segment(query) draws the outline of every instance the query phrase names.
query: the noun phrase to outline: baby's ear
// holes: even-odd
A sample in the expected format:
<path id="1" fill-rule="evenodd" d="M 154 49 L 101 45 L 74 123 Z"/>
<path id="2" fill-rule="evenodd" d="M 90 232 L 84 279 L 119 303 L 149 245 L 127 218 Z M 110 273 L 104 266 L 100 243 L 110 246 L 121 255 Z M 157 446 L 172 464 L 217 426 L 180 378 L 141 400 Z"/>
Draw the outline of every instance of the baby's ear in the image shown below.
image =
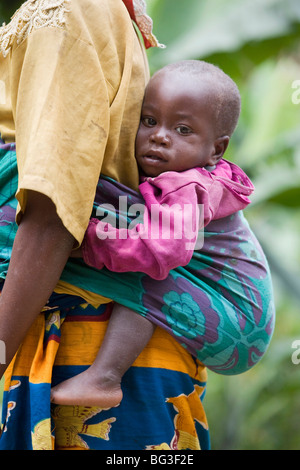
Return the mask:
<path id="1" fill-rule="evenodd" d="M 230 140 L 229 136 L 224 136 L 217 138 L 214 144 L 215 153 L 212 155 L 209 163 L 208 164 L 212 166 L 218 163 L 219 161 L 223 156 L 228 146 Z"/>

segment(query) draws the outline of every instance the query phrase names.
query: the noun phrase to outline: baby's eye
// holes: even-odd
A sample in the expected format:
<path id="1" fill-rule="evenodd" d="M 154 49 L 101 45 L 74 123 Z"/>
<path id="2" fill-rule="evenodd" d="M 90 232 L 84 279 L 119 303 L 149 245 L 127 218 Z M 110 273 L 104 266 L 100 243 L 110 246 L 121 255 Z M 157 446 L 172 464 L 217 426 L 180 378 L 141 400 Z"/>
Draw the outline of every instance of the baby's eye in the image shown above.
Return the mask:
<path id="1" fill-rule="evenodd" d="M 187 126 L 181 125 L 177 127 L 176 130 L 180 135 L 188 135 L 192 133 L 192 130 Z"/>
<path id="2" fill-rule="evenodd" d="M 148 127 L 152 127 L 156 125 L 156 120 L 154 118 L 145 116 L 141 118 L 142 123 L 146 126 Z"/>

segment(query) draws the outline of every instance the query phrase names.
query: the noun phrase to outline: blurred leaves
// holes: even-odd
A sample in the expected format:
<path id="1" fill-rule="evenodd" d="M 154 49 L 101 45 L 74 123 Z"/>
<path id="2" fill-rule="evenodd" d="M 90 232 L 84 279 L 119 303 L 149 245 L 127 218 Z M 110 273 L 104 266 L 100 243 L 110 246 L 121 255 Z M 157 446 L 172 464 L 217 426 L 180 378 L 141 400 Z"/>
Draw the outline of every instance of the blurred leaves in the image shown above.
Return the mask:
<path id="1" fill-rule="evenodd" d="M 5 22 L 7 23 L 10 19 L 13 14 L 16 10 L 23 3 L 22 0 L 1 0 L 0 7 L 0 17 L 1 23 Z"/>
<path id="2" fill-rule="evenodd" d="M 209 373 L 206 409 L 213 439 L 213 443 L 218 449 L 269 450 L 286 450 L 299 449 L 299 422 L 294 413 L 300 408 L 299 381 L 300 375 L 298 366 L 291 362 L 293 337 L 288 337 L 283 340 L 274 337 L 273 343 L 272 354 L 267 355 L 265 359 L 252 370 L 241 376 L 229 377 L 217 377 L 213 374 Z"/>
<path id="3" fill-rule="evenodd" d="M 161 42 L 169 46 L 164 54 L 154 51 L 150 58 L 154 67 L 160 67 L 164 63 L 182 59 L 206 57 L 216 54 L 242 51 L 244 45 L 248 47 L 250 59 L 251 45 L 256 51 L 261 50 L 259 54 L 252 55 L 252 59 L 256 62 L 262 60 L 266 54 L 270 55 L 282 48 L 282 44 L 289 45 L 295 40 L 299 32 L 300 14 L 300 4 L 297 0 L 189 0 L 188 3 L 175 0 L 151 0 L 149 4 L 149 10 L 155 21 L 155 32 Z M 261 46 L 264 41 L 269 42 L 263 48 L 254 46 Z M 244 62 L 247 57 L 243 53 Z"/>

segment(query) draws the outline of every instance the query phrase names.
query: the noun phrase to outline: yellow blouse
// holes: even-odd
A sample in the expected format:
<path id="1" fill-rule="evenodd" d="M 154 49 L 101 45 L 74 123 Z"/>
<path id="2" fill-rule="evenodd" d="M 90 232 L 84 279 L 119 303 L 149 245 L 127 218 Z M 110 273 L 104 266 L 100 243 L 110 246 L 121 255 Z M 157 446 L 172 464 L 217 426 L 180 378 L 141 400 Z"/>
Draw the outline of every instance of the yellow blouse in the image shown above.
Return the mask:
<path id="1" fill-rule="evenodd" d="M 139 122 L 141 102 L 149 73 L 145 54 L 122 0 L 28 0 L 18 10 L 9 24 L 0 28 L 0 134 L 6 142 L 16 142 L 19 176 L 17 222 L 25 210 L 27 190 L 33 190 L 45 194 L 55 203 L 58 214 L 65 226 L 80 244 L 89 221 L 97 183 L 100 172 L 136 189 L 138 184 L 138 172 L 134 156 L 134 141 Z"/>

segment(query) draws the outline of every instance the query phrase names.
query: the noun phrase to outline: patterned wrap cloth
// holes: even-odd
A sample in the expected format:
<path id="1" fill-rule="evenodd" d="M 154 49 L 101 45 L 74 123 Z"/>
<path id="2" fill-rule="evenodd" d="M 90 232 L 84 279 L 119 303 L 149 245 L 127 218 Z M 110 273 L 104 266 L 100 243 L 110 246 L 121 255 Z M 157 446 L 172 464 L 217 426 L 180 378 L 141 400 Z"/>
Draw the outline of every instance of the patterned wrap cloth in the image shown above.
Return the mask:
<path id="1" fill-rule="evenodd" d="M 105 268 L 98 271 L 98 288 L 100 293 L 132 309 L 169 333 L 194 356 L 212 371 L 225 375 L 233 375 L 245 372 L 255 365 L 264 354 L 269 344 L 273 333 L 275 314 L 272 284 L 268 263 L 260 246 L 241 211 L 237 211 L 230 215 L 209 222 L 204 229 L 203 246 L 193 252 L 192 259 L 187 265 L 172 269 L 166 278 L 157 280 L 141 272 L 113 273 Z M 144 203 L 141 195 L 121 184 L 102 176 L 99 181 L 95 201 L 94 214 L 100 213 L 96 207 L 114 208 L 122 227 L 127 223 L 132 227 L 133 222 L 129 207 Z M 128 208 L 118 205 L 121 199 L 128 202 Z M 135 222 L 140 221 L 140 215 Z"/>
<path id="2" fill-rule="evenodd" d="M 145 351 L 137 359 L 134 364 L 124 376 L 122 386 L 124 397 L 119 407 L 106 410 L 93 407 L 50 406 L 50 394 L 51 386 L 79 373 L 93 362 L 102 341 L 111 310 L 111 304 L 94 306 L 77 296 L 58 294 L 54 293 L 43 311 L 34 323 L 16 356 L 8 368 L 5 379 L 2 413 L 3 432 L 0 441 L 0 450 L 89 450 L 149 450 L 153 449 L 176 450 L 188 449 L 195 450 L 211 448 L 208 425 L 202 402 L 205 394 L 207 376 L 205 367 L 195 359 L 163 330 L 157 328 Z M 17 226 L 15 222 L 17 203 L 15 196 L 18 179 L 15 145 L 1 143 L 0 148 L 0 172 L 1 176 L 0 203 L 0 278 L 5 279 Z M 96 271 L 80 262 L 71 261 L 63 276 L 66 281 L 85 288 L 97 290 L 99 286 Z M 128 294 L 128 288 L 123 284 L 123 294 Z"/>
<path id="3" fill-rule="evenodd" d="M 262 357 L 270 341 L 274 326 L 274 308 L 270 276 L 265 258 L 241 212 L 226 219 L 227 228 L 220 230 L 219 221 L 212 222 L 206 227 L 204 247 L 194 255 L 188 267 L 174 269 L 165 281 L 156 281 L 141 273 L 112 273 L 105 269 L 98 271 L 85 265 L 82 260 L 69 260 L 61 278 L 83 289 L 88 289 L 113 299 L 150 318 L 158 327 L 152 341 L 160 346 L 160 353 L 169 363 L 162 366 L 160 357 L 154 357 L 150 367 L 142 354 L 124 377 L 125 397 L 120 407 L 110 410 L 76 407 L 53 407 L 51 418 L 49 401 L 51 382 L 55 384 L 83 370 L 93 361 L 104 334 L 103 326 L 109 319 L 111 304 L 94 307 L 77 296 L 53 294 L 9 369 L 6 378 L 3 408 L 3 419 L 6 423 L 0 443 L 0 448 L 63 448 L 144 449 L 157 448 L 190 449 L 209 448 L 209 437 L 207 423 L 201 400 L 204 396 L 206 375 L 202 363 L 221 374 L 237 374 L 249 369 Z M 1 163 L 0 240 L 1 278 L 5 278 L 17 227 L 15 223 L 17 172 L 15 148 L 12 143 L 1 147 Z M 94 205 L 94 213 L 101 202 L 112 203 L 116 208 L 119 197 L 126 194 L 131 203 L 141 202 L 139 194 L 108 178 L 100 178 Z M 151 442 L 151 427 L 157 425 L 155 416 L 160 416 L 160 441 Z M 178 354 L 170 353 L 168 332 L 178 341 Z M 157 371 L 166 379 L 167 388 L 163 391 L 158 388 Z M 249 259 L 253 265 L 250 277 L 243 274 Z M 149 423 L 148 434 L 139 429 L 137 423 Z M 239 254 L 233 241 L 235 237 L 242 239 Z M 22 420 L 22 433 L 15 433 L 15 427 Z M 87 348 L 85 340 L 92 335 L 94 339 Z M 186 420 L 184 410 L 187 405 L 190 411 Z M 186 349 L 199 358 L 193 360 Z M 123 432 L 122 447 L 119 439 Z M 161 401 L 162 392 L 166 402 Z M 174 392 L 174 388 L 178 390 L 178 397 Z M 157 414 L 157 404 L 161 408 Z"/>

